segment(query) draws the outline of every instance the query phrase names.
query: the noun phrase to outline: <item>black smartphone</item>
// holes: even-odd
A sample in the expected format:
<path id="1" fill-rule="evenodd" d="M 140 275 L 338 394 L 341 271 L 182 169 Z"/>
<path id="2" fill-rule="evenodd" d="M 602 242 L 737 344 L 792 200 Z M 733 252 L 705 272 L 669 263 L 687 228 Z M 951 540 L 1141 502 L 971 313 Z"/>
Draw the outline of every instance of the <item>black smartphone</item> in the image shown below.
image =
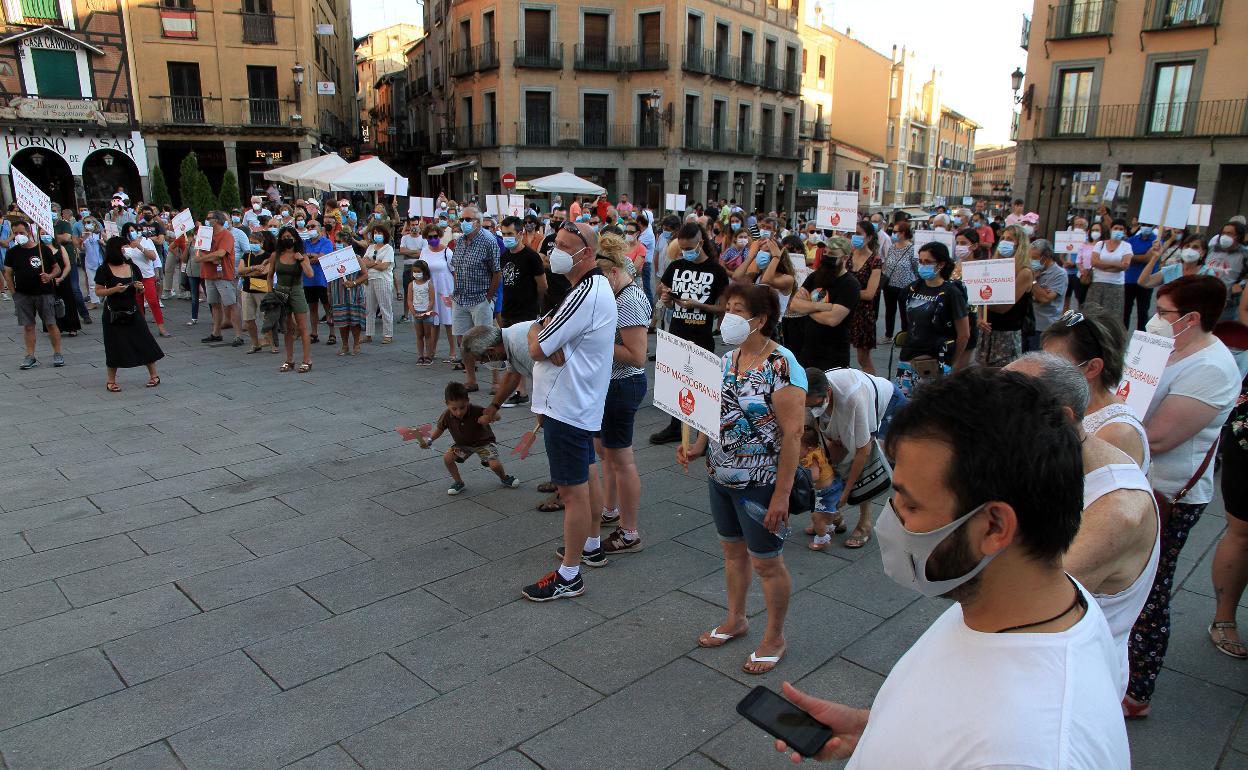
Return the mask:
<path id="1" fill-rule="evenodd" d="M 736 709 L 738 713 L 773 736 L 781 740 L 804 757 L 814 757 L 834 734 L 832 729 L 819 722 L 797 706 L 765 686 L 757 686 L 738 703 Z"/>

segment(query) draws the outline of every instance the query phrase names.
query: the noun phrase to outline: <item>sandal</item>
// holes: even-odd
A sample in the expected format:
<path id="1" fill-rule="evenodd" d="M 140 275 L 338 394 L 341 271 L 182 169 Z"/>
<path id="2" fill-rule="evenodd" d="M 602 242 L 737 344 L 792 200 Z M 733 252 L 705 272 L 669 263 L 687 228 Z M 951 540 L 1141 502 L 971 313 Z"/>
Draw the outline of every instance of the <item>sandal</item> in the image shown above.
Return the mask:
<path id="1" fill-rule="evenodd" d="M 381 342 L 382 345 L 388 345 L 394 343 L 394 338 L 391 336 L 384 336 Z"/>
<path id="2" fill-rule="evenodd" d="M 283 363 L 279 369 L 279 373 L 284 373 L 292 371 L 294 368 L 294 363 L 290 361 Z"/>
<path id="3" fill-rule="evenodd" d="M 319 342 L 319 336 L 314 334 L 310 336 L 310 343 L 313 344 L 318 344 Z"/>
<path id="4" fill-rule="evenodd" d="M 759 656 L 756 651 L 751 653 L 746 663 L 743 664 L 742 669 L 745 673 L 753 675 L 762 675 L 768 673 L 773 670 L 783 658 L 788 648 L 782 648 L 779 654 L 770 656 Z M 764 668 L 750 668 L 751 665 L 758 666 L 760 663 Z"/>
<path id="5" fill-rule="evenodd" d="M 1226 634 L 1226 629 L 1238 629 L 1235 621 L 1214 621 L 1208 628 L 1210 638 L 1216 648 L 1225 655 L 1240 660 L 1248 659 L 1248 648 L 1241 642 L 1229 639 Z"/>
<path id="6" fill-rule="evenodd" d="M 336 355 L 340 357 L 349 355 L 349 351 L 348 347 L 344 345 Z"/>
<path id="7" fill-rule="evenodd" d="M 361 344 L 357 343 L 353 346 L 351 355 L 355 356 L 359 356 L 361 353 L 360 345 Z"/>
<path id="8" fill-rule="evenodd" d="M 843 534 L 847 531 L 847 527 L 845 524 L 843 515 L 838 515 L 832 519 L 833 534 Z"/>
<path id="9" fill-rule="evenodd" d="M 817 539 L 808 544 L 808 549 L 813 551 L 822 552 L 828 551 L 831 545 L 830 535 L 828 541 L 818 542 Z"/>
<path id="10" fill-rule="evenodd" d="M 257 345 L 253 345 L 247 354 L 254 354 L 259 352 L 263 350 L 263 346 Z"/>
<path id="11" fill-rule="evenodd" d="M 337 343 L 336 337 L 331 333 L 327 340 L 327 345 L 333 345 Z"/>
<path id="12" fill-rule="evenodd" d="M 1145 719 L 1149 716 L 1151 709 L 1151 702 L 1138 701 L 1128 695 L 1123 698 L 1121 705 L 1124 717 L 1124 719 L 1133 720 Z"/>
<path id="13" fill-rule="evenodd" d="M 544 500 L 538 504 L 537 509 L 541 512 L 552 513 L 564 510 L 565 506 L 563 502 L 556 496 Z"/>
<path id="14" fill-rule="evenodd" d="M 744 636 L 748 633 L 748 624 L 745 629 L 736 634 L 725 634 L 719 631 L 718 626 L 703 634 L 697 641 L 699 647 L 706 648 L 714 648 L 722 646 L 735 639 Z"/>
<path id="15" fill-rule="evenodd" d="M 311 371 L 312 367 L 312 362 L 304 362 L 299 365 L 297 369 L 297 373 L 303 374 Z"/>
<path id="16" fill-rule="evenodd" d="M 844 542 L 845 547 L 851 549 L 860 549 L 870 542 L 872 537 L 871 533 L 865 533 L 855 530 Z"/>
<path id="17" fill-rule="evenodd" d="M 452 356 L 445 359 L 443 359 L 442 363 L 451 364 L 459 363 L 459 359 Z"/>
<path id="18" fill-rule="evenodd" d="M 557 491 L 557 487 L 552 481 L 542 482 L 537 488 L 537 492 L 545 494 L 552 494 Z"/>
<path id="19" fill-rule="evenodd" d="M 106 390 L 110 392 L 115 393 L 121 392 L 120 386 L 115 382 L 106 382 Z"/>
<path id="20" fill-rule="evenodd" d="M 465 371 L 465 367 L 462 361 L 456 361 L 452 367 L 454 371 Z"/>
<path id="21" fill-rule="evenodd" d="M 161 384 L 161 380 L 159 376 L 156 376 L 149 379 L 145 386 L 145 387 L 149 388 L 153 388 L 157 387 Z"/>

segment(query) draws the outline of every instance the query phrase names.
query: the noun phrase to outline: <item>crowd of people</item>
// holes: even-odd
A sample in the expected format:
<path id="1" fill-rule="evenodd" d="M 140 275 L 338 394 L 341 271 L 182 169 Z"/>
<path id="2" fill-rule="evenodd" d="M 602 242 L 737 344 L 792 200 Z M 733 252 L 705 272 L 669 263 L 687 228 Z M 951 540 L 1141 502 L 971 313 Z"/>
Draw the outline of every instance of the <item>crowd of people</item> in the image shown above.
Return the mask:
<path id="1" fill-rule="evenodd" d="M 1130 766 L 1123 718 L 1146 718 L 1168 646 L 1173 578 L 1187 536 L 1212 500 L 1219 444 L 1228 526 L 1212 565 L 1218 608 L 1207 627 L 1211 643 L 1226 656 L 1248 658 L 1234 620 L 1248 575 L 1248 431 L 1243 369 L 1222 338 L 1248 338 L 1247 237 L 1240 216 L 1213 233 L 1159 229 L 1101 212 L 1068 223 L 1083 245 L 1060 256 L 1018 200 L 1009 216 L 991 218 L 980 208 L 938 209 L 925 225 L 949 240 L 921 240 L 905 215 L 864 217 L 846 233 L 825 232 L 809 221 L 720 201 L 665 215 L 606 195 L 502 217 L 439 196 L 434 218 L 402 217 L 391 199 L 360 213 L 350 200 L 252 201 L 247 209 L 209 212 L 210 246 L 197 249 L 193 233 L 173 234 L 170 209 L 116 199 L 104 216 L 65 208 L 53 232 L 32 236 L 28 222 L 12 211 L 0 230 L 6 275 L 27 349 L 23 370 L 37 365 L 35 317 L 44 322 L 57 366 L 65 363 L 60 344 L 101 308 L 110 392 L 120 368 L 144 366 L 157 388 L 158 336 L 170 336 L 160 309 L 166 300 L 189 299 L 191 327 L 207 301 L 212 325 L 202 342 L 285 354 L 279 372 L 310 372 L 321 322 L 338 356 L 359 356 L 362 344 L 398 342 L 396 324 L 410 324 L 419 367 L 441 359 L 463 373 L 445 388 L 446 411 L 432 429 L 404 432 L 426 444 L 449 432 L 444 460 L 454 496 L 467 488 L 458 466 L 474 456 L 508 488 L 520 484 L 502 465 L 491 425 L 505 408 L 527 405 L 537 421 L 516 448 L 524 453 L 541 436 L 550 467 L 540 510 L 563 513 L 559 566 L 520 590 L 535 603 L 577 596 L 588 590 L 581 570 L 642 549 L 641 482 L 633 455 L 635 417 L 647 393 L 648 334 L 660 330 L 722 356 L 720 431 L 683 438 L 679 419 L 648 437 L 651 444 L 674 444 L 679 465 L 705 457 L 709 506 L 725 559 L 726 615 L 696 643 L 717 648 L 747 635 L 746 596 L 754 573 L 762 583 L 767 627 L 741 665 L 751 675 L 772 671 L 789 651 L 784 627 L 793 581 L 783 559 L 792 514 L 811 512 L 809 549 L 861 548 L 876 538 L 887 577 L 922 594 L 956 601 L 898 662 L 869 711 L 853 710 L 786 687 L 786 695 L 836 732 L 819 757 L 852 759 L 857 766 Z M 1174 342 L 1151 403 L 1141 415 L 1119 393 L 1130 337 L 1136 327 Z M 1015 291 L 1010 304 L 976 306 L 962 279 L 963 264 L 984 259 L 1011 260 Z M 326 277 L 320 258 L 349 247 L 360 262 L 358 274 Z M 871 352 L 892 345 L 898 369 L 877 373 Z M 490 372 L 488 405 L 473 404 L 481 365 Z M 969 724 L 992 741 L 966 741 Z"/>

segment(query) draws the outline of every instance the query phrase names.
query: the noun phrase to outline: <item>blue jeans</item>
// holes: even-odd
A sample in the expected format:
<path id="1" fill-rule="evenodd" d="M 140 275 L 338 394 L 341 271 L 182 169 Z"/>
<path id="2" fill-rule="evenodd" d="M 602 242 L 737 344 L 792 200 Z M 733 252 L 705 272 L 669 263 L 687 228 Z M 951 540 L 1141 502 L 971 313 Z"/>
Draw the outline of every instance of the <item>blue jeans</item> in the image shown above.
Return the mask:
<path id="1" fill-rule="evenodd" d="M 71 278 L 67 279 L 70 283 L 73 295 L 75 299 L 78 314 L 83 319 L 89 318 L 89 312 L 84 299 L 81 286 L 81 279 L 78 266 L 75 266 L 71 272 Z"/>
<path id="2" fill-rule="evenodd" d="M 187 275 L 190 288 L 191 300 L 191 317 L 193 321 L 198 319 L 200 299 L 200 288 L 203 282 L 200 277 Z"/>
<path id="3" fill-rule="evenodd" d="M 650 263 L 646 262 L 643 266 L 642 273 L 641 275 L 643 288 L 647 296 L 653 304 L 654 296 L 651 283 L 652 267 Z"/>

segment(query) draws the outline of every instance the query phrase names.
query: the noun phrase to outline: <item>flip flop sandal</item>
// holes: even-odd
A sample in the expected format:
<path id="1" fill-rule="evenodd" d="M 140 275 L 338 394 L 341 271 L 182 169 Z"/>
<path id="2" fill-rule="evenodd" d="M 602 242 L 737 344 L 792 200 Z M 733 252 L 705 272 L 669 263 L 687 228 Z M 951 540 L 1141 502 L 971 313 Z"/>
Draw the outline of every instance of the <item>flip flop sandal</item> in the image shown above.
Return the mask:
<path id="1" fill-rule="evenodd" d="M 547 499 L 538 504 L 537 508 L 540 512 L 551 513 L 558 512 L 564 510 L 565 506 L 563 502 L 559 500 L 555 500 Z"/>
<path id="2" fill-rule="evenodd" d="M 311 335 L 310 338 L 310 343 L 313 344 L 318 344 L 319 342 L 319 336 L 317 335 Z"/>
<path id="3" fill-rule="evenodd" d="M 557 487 L 553 482 L 547 481 L 549 482 L 544 482 L 537 487 L 537 492 L 545 494 L 552 494 L 557 491 Z"/>
<path id="4" fill-rule="evenodd" d="M 284 373 L 292 371 L 294 368 L 294 362 L 285 362 L 279 369 L 279 373 Z"/>
<path id="5" fill-rule="evenodd" d="M 332 333 L 327 340 L 327 345 L 332 345 L 337 344 L 337 339 Z"/>
<path id="6" fill-rule="evenodd" d="M 747 662 L 743 664 L 742 669 L 745 673 L 753 675 L 762 675 L 768 673 L 773 670 L 783 658 L 786 650 L 782 650 L 779 655 L 769 656 L 758 656 L 755 652 L 751 652 Z M 764 664 L 766 667 L 761 670 L 752 670 L 746 667 L 752 664 Z"/>
<path id="7" fill-rule="evenodd" d="M 820 552 L 828 551 L 831 545 L 831 540 L 824 542 L 812 542 L 808 544 L 809 550 Z"/>
<path id="8" fill-rule="evenodd" d="M 1215 621 L 1207 628 L 1211 640 L 1218 651 L 1230 657 L 1241 660 L 1248 659 L 1248 650 L 1243 643 L 1229 639 L 1225 633 L 1225 629 L 1237 629 L 1237 624 L 1232 621 Z"/>
<path id="9" fill-rule="evenodd" d="M 453 365 L 453 371 L 465 371 L 465 367 L 462 362 L 458 362 Z"/>
<path id="10" fill-rule="evenodd" d="M 308 362 L 304 362 L 299 365 L 297 369 L 297 373 L 303 374 L 308 372 L 312 370 L 312 363 Z"/>
<path id="11" fill-rule="evenodd" d="M 161 384 L 161 380 L 159 376 L 157 376 L 152 378 L 146 383 L 145 387 L 149 388 L 153 388 L 157 387 Z"/>
<path id="12" fill-rule="evenodd" d="M 259 352 L 263 350 L 263 346 L 256 345 L 251 348 L 248 352 L 248 354 L 254 354 Z"/>
<path id="13" fill-rule="evenodd" d="M 113 393 L 118 393 L 122 390 L 118 384 L 114 382 L 107 382 L 106 385 L 106 390 Z"/>
<path id="14" fill-rule="evenodd" d="M 844 542 L 844 546 L 849 549 L 860 549 L 869 543 L 872 537 L 872 534 L 851 534 Z"/>
<path id="15" fill-rule="evenodd" d="M 698 639 L 698 646 L 704 648 L 715 648 L 720 647 L 737 638 L 744 636 L 748 633 L 748 629 L 738 634 L 732 635 L 721 633 L 718 626 L 703 635 L 709 640 L 705 644 L 701 638 Z"/>

